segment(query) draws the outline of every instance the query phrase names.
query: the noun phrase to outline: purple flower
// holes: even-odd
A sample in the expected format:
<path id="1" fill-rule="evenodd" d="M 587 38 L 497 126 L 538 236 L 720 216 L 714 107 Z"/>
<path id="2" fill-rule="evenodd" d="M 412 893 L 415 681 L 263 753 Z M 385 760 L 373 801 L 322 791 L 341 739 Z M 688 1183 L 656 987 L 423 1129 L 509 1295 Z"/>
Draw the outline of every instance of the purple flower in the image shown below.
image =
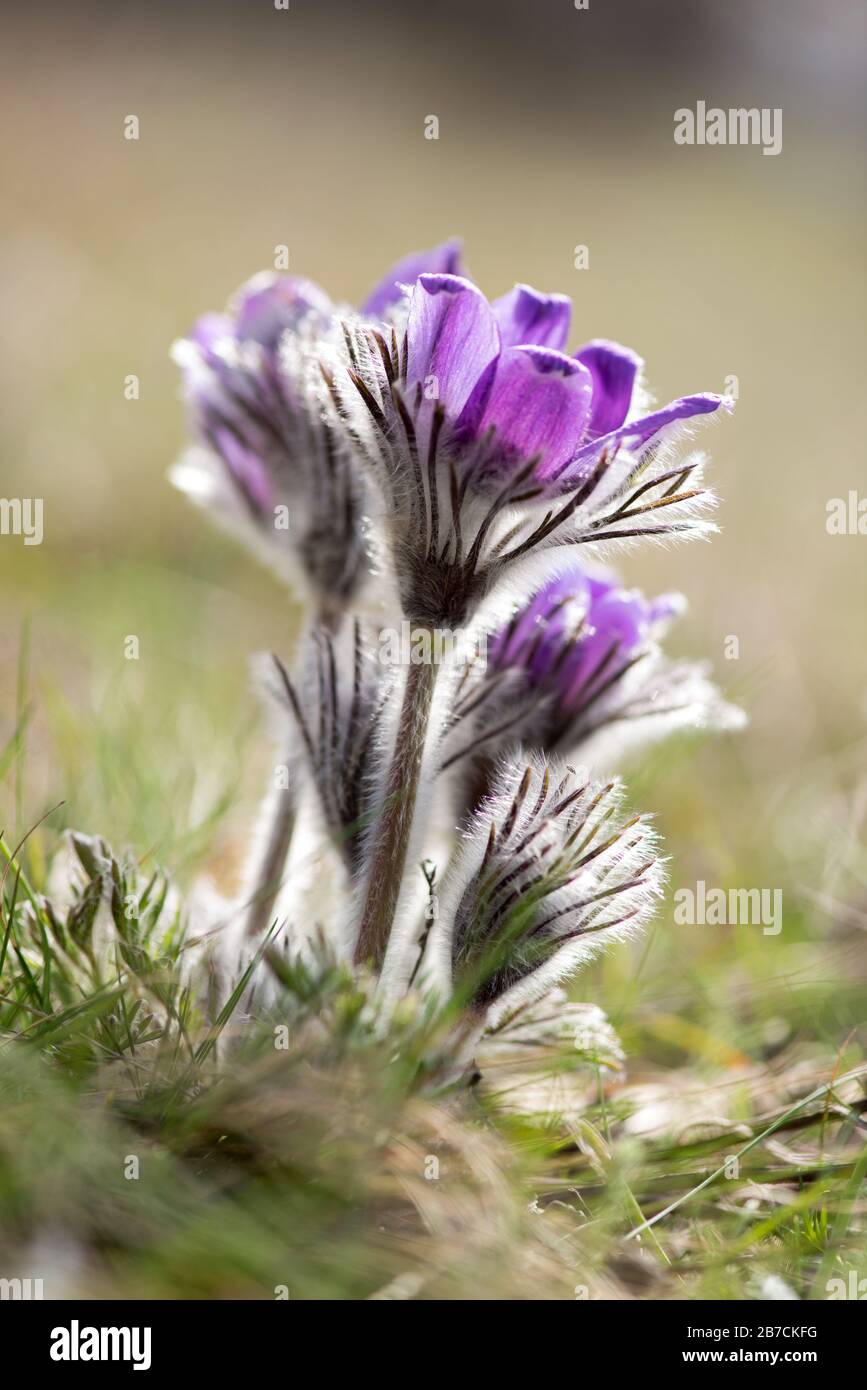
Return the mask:
<path id="1" fill-rule="evenodd" d="M 241 286 L 224 314 L 207 314 L 198 320 L 187 339 L 175 345 L 174 356 L 181 368 L 194 432 L 207 451 L 192 453 L 173 473 L 174 480 L 195 499 L 208 504 L 266 554 L 287 576 L 307 582 L 321 615 L 331 621 L 357 590 L 368 566 L 362 531 L 363 488 L 345 433 L 322 418 L 319 375 L 315 367 L 317 346 L 335 332 L 337 310 L 321 287 L 306 278 L 263 273 Z M 460 249 L 455 241 L 400 261 L 383 279 L 362 310 L 381 319 L 404 300 L 402 282 L 424 269 L 451 270 L 458 268 Z"/>
<path id="2" fill-rule="evenodd" d="M 562 545 L 621 541 L 643 534 L 700 533 L 714 528 L 694 516 L 707 497 L 698 486 L 701 456 L 662 461 L 661 447 L 676 426 L 719 409 L 723 398 L 708 394 L 686 396 L 650 414 L 640 412 L 637 388 L 641 360 L 618 344 L 595 340 L 567 356 L 570 304 L 563 295 L 544 295 L 522 284 L 492 304 L 470 280 L 448 273 L 422 273 L 411 292 L 404 333 L 345 323 L 346 359 L 329 362 L 325 375 L 340 417 L 378 478 L 405 613 L 416 622 L 455 626 L 465 620 L 502 571 L 531 552 Z"/>
<path id="3" fill-rule="evenodd" d="M 465 468 L 494 480 L 506 479 L 532 461 L 532 477 L 548 494 L 565 491 L 577 480 L 585 477 L 604 448 L 625 441 L 644 444 L 674 422 L 715 411 L 723 401 L 718 395 L 703 394 L 680 398 L 662 410 L 627 421 L 641 361 L 633 352 L 613 342 L 593 341 L 569 356 L 564 353 L 571 315 L 570 301 L 563 295 L 543 295 L 521 284 L 491 306 L 473 283 L 451 274 L 423 274 L 412 295 L 406 336 L 407 356 L 406 381 L 409 391 L 430 379 L 436 384 L 435 399 L 441 401 L 463 447 Z M 424 413 L 429 417 L 434 408 L 432 399 Z"/>
<path id="4" fill-rule="evenodd" d="M 475 681 L 466 678 L 458 700 L 444 766 L 480 757 L 485 764 L 516 740 L 544 751 L 576 755 L 596 766 L 617 761 L 629 745 L 691 726 L 734 727 L 742 723 L 740 712 L 724 703 L 701 665 L 666 660 L 658 644 L 671 620 L 685 609 L 685 599 L 674 592 L 649 600 L 638 590 L 626 590 L 612 571 L 588 572 L 576 566 L 541 588 L 489 642 L 487 668 Z"/>
<path id="5" fill-rule="evenodd" d="M 616 680 L 655 636 L 659 635 L 668 621 L 682 611 L 685 602 L 680 595 L 669 593 L 649 602 L 639 590 L 625 590 L 613 573 L 589 574 L 577 568 L 547 584 L 495 638 L 490 654 L 492 670 L 522 669 L 536 688 L 548 682 L 556 688 L 562 712 L 571 714 L 601 690 L 603 682 Z"/>

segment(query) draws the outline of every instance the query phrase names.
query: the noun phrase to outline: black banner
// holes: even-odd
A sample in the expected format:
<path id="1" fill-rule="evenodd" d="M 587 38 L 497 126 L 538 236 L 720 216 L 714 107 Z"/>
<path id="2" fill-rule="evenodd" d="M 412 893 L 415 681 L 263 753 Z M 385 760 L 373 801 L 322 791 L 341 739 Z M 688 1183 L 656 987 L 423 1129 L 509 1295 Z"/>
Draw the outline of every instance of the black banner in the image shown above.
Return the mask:
<path id="1" fill-rule="evenodd" d="M 61 1383 L 71 1376 L 90 1378 L 104 1372 L 162 1376 L 193 1371 L 200 1377 L 250 1373 L 252 1366 L 280 1365 L 289 1373 L 302 1336 L 311 1330 L 309 1308 L 291 1302 L 32 1302 L 0 1301 L 0 1334 L 5 1348 L 12 1337 L 25 1351 L 29 1370 Z M 578 1300 L 569 1308 L 545 1317 L 546 1325 L 573 1338 L 569 1355 L 575 1367 L 601 1358 L 616 1369 L 664 1375 L 677 1367 L 703 1374 L 706 1368 L 762 1367 L 774 1371 L 798 1365 L 826 1375 L 830 1369 L 857 1362 L 856 1342 L 864 1326 L 859 1300 L 735 1303 L 594 1301 Z M 331 1337 L 319 1349 L 312 1338 L 302 1355 L 306 1372 L 313 1356 L 320 1356 L 331 1374 L 341 1345 L 357 1365 L 361 1360 L 358 1349 Z M 497 1361 L 497 1342 L 486 1339 L 485 1360 Z M 537 1324 L 528 1323 L 525 1331 L 530 1344 L 538 1338 Z M 328 1320 L 341 1320 L 346 1314 L 333 1307 Z M 513 1333 L 504 1345 L 514 1347 Z M 484 1318 L 498 1319 L 492 1310 Z"/>

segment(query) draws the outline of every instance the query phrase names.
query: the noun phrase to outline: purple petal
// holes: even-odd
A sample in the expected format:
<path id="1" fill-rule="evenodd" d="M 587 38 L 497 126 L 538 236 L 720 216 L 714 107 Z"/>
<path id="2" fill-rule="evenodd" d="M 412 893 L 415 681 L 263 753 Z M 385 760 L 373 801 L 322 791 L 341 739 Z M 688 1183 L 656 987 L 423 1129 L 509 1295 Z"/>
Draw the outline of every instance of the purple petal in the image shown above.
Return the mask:
<path id="1" fill-rule="evenodd" d="M 594 630 L 593 635 L 587 638 L 588 655 L 596 652 L 600 654 L 616 642 L 622 655 L 627 656 L 641 644 L 646 634 L 648 625 L 645 601 L 642 594 L 615 588 L 591 600 L 590 623 Z"/>
<path id="2" fill-rule="evenodd" d="M 213 442 L 235 482 L 254 510 L 263 513 L 270 508 L 272 501 L 272 489 L 265 466 L 257 455 L 242 444 L 230 430 L 220 428 L 214 431 Z"/>
<path id="3" fill-rule="evenodd" d="M 210 312 L 203 315 L 196 321 L 189 335 L 189 340 L 198 346 L 206 357 L 210 359 L 216 344 L 222 339 L 233 339 L 235 335 L 234 324 L 228 315 Z"/>
<path id="4" fill-rule="evenodd" d="M 677 592 L 671 592 L 659 596 L 648 603 L 647 612 L 648 624 L 655 630 L 666 627 L 672 619 L 681 616 L 685 611 L 688 604 L 683 594 Z"/>
<path id="5" fill-rule="evenodd" d="M 485 369 L 498 354 L 500 344 L 498 328 L 491 309 L 483 294 L 471 282 L 451 274 L 423 274 L 417 280 L 412 294 L 407 329 L 407 386 L 427 385 L 426 395 L 439 400 L 452 418 L 457 417 Z"/>
<path id="6" fill-rule="evenodd" d="M 393 265 L 360 307 L 360 313 L 380 319 L 392 304 L 399 302 L 401 295 L 400 285 L 414 285 L 419 276 L 425 273 L 461 274 L 462 243 L 455 238 L 429 250 L 410 254 Z"/>
<path id="7" fill-rule="evenodd" d="M 538 459 L 537 477 L 544 479 L 568 461 L 574 453 L 576 440 L 581 438 L 590 408 L 592 385 L 590 374 L 583 364 L 550 349 L 529 346 L 505 349 L 499 357 L 482 409 L 477 398 L 471 399 L 458 426 L 459 433 L 471 427 L 477 435 L 493 428 L 498 448 L 512 461 Z"/>
<path id="8" fill-rule="evenodd" d="M 589 430 L 595 436 L 605 435 L 623 424 L 630 406 L 634 385 L 642 364 L 641 359 L 629 349 L 613 342 L 594 340 L 578 350 L 575 355 L 590 371 L 593 381 L 593 394 Z"/>
<path id="9" fill-rule="evenodd" d="M 642 446 L 663 429 L 676 422 L 716 411 L 722 404 L 729 408 L 731 404 L 729 398 L 710 393 L 702 393 L 691 396 L 680 398 L 662 409 L 628 423 L 584 444 L 558 475 L 559 481 L 564 482 L 587 471 L 584 465 L 598 457 L 603 450 L 623 440 L 629 440 L 633 446 Z"/>
<path id="10" fill-rule="evenodd" d="M 334 310 L 327 295 L 313 281 L 297 276 L 276 277 L 267 273 L 255 277 L 240 289 L 235 299 L 236 319 L 235 334 L 239 341 L 254 341 L 271 350 L 275 349 L 285 331 L 295 327 L 312 311 L 328 318 Z"/>
<path id="11" fill-rule="evenodd" d="M 563 664 L 560 679 L 565 704 L 574 706 L 582 703 L 589 693 L 628 664 L 675 614 L 683 611 L 684 602 L 679 594 L 667 594 L 650 601 L 638 590 L 624 590 L 614 574 L 609 573 L 589 578 L 591 594 L 586 627 L 583 635 Z"/>
<path id="12" fill-rule="evenodd" d="M 634 437 L 640 444 L 644 444 L 661 430 L 674 422 L 713 412 L 723 405 L 730 409 L 731 403 L 730 398 L 720 396 L 714 393 L 701 393 L 677 399 L 661 410 L 640 418 L 623 427 L 624 433 L 629 437 Z"/>
<path id="13" fill-rule="evenodd" d="M 494 670 L 523 669 L 532 685 L 555 694 L 560 711 L 575 710 L 629 664 L 674 614 L 683 612 L 684 601 L 679 594 L 665 594 L 649 601 L 639 590 L 625 590 L 616 571 L 596 568 L 589 572 L 576 566 L 546 584 L 495 638 L 489 652 Z"/>
<path id="14" fill-rule="evenodd" d="M 575 569 L 545 585 L 502 631 L 495 638 L 490 653 L 493 668 L 524 667 L 533 680 L 541 681 L 558 662 L 562 651 L 579 630 L 586 616 L 590 602 L 590 591 L 586 574 L 581 570 Z"/>
<path id="15" fill-rule="evenodd" d="M 491 304 L 499 325 L 503 346 L 536 345 L 563 351 L 567 343 L 571 318 L 571 302 L 567 296 L 557 294 L 545 295 L 524 284 L 518 284 L 508 293 Z"/>

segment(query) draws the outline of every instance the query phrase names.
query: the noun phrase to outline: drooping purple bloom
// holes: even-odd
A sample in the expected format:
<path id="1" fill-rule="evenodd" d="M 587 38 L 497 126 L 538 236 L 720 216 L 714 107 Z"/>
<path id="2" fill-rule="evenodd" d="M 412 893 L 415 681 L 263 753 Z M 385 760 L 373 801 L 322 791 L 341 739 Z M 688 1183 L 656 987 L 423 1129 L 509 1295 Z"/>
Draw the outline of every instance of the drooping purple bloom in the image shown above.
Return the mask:
<path id="1" fill-rule="evenodd" d="M 711 528 L 695 516 L 706 496 L 698 486 L 701 458 L 663 461 L 659 449 L 674 426 L 716 411 L 724 401 L 712 393 L 682 397 L 660 410 L 640 413 L 636 386 L 641 364 L 634 352 L 598 339 L 567 355 L 570 309 L 566 296 L 542 294 L 522 284 L 492 304 L 471 281 L 448 272 L 421 274 L 412 289 L 404 334 L 346 323 L 347 361 L 330 363 L 325 375 L 339 414 L 371 464 L 385 496 L 384 508 L 405 611 L 412 621 L 457 626 L 469 616 L 501 571 L 530 552 L 562 545 L 622 541 L 641 534 L 701 533 Z"/>
<path id="2" fill-rule="evenodd" d="M 297 277 L 265 274 L 254 277 L 235 294 L 229 313 L 203 315 L 194 326 L 187 341 L 177 344 L 173 353 L 181 366 L 195 430 L 222 462 L 255 521 L 269 523 L 271 509 L 284 493 L 283 478 L 301 468 L 309 425 L 303 418 L 303 400 L 288 375 L 280 373 L 277 351 L 284 333 L 297 333 L 308 320 L 324 331 L 334 310 L 325 295 L 313 282 Z"/>
<path id="3" fill-rule="evenodd" d="M 514 742 L 599 762 L 604 749 L 606 762 L 615 761 L 627 746 L 692 726 L 733 727 L 740 723 L 740 712 L 725 704 L 701 665 L 665 659 L 658 643 L 672 620 L 685 609 L 685 599 L 674 592 L 648 600 L 639 590 L 627 590 L 612 571 L 589 572 L 577 566 L 543 586 L 494 636 L 488 645 L 486 668 L 481 676 L 464 677 L 444 765 L 481 758 L 485 764 Z M 608 736 L 600 747 L 600 731 Z"/>
<path id="4" fill-rule="evenodd" d="M 684 609 L 682 596 L 670 593 L 649 601 L 639 590 L 626 590 L 612 573 L 591 574 L 577 568 L 547 584 L 496 637 L 489 654 L 492 671 L 522 670 L 535 688 L 549 682 L 557 691 L 561 711 L 570 715 L 600 692 L 604 683 L 617 678 L 650 641 L 658 637 L 669 620 Z"/>

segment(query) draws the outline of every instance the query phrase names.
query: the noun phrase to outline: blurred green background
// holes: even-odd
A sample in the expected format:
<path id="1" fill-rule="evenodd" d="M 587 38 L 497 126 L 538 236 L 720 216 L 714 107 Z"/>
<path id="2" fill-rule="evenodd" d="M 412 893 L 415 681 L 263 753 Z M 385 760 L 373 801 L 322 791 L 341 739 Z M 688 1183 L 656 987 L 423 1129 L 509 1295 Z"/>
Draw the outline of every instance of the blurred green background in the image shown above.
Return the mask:
<path id="1" fill-rule="evenodd" d="M 738 1012 L 738 1047 L 756 1053 L 802 1031 L 836 1049 L 864 1016 L 867 866 L 860 838 L 867 804 L 864 653 L 865 537 L 827 534 L 826 502 L 865 485 L 862 20 L 855 3 L 628 3 L 444 3 L 434 7 L 293 0 L 284 12 L 257 5 L 47 6 L 9 21 L 2 57 L 2 389 L 0 495 L 44 497 L 45 543 L 0 537 L 0 822 L 11 840 L 63 797 L 50 827 L 71 823 L 157 857 L 184 881 L 203 865 L 229 884 L 269 759 L 261 717 L 246 674 L 249 655 L 265 647 L 289 654 L 298 616 L 278 586 L 169 488 L 164 475 L 186 439 L 170 342 L 288 244 L 291 268 L 354 303 L 399 254 L 461 234 L 472 273 L 491 295 L 521 280 L 574 297 L 574 339 L 616 337 L 640 351 L 658 399 L 740 382 L 735 418 L 705 432 L 724 532 L 709 545 L 634 552 L 621 565 L 632 584 L 687 592 L 692 604 L 671 648 L 709 657 L 729 695 L 746 705 L 752 723 L 741 736 L 665 748 L 629 774 L 633 800 L 658 812 L 678 884 L 783 888 L 784 932 L 773 938 L 754 928 L 677 928 L 664 910 L 647 946 L 605 960 L 583 993 L 604 999 L 622 1028 L 642 1018 L 662 1062 L 681 1051 L 722 1059 Z M 783 108 L 783 153 L 771 159 L 755 147 L 675 147 L 672 112 L 701 98 L 710 105 Z M 122 138 L 126 115 L 140 117 L 140 141 Z M 140 376 L 140 400 L 123 398 L 127 374 Z M 140 661 L 124 660 L 126 635 L 139 636 Z M 439 116 L 440 140 L 423 138 L 427 115 Z M 575 245 L 589 247 L 589 270 L 574 269 Z M 727 637 L 738 637 L 739 659 L 725 660 Z"/>

